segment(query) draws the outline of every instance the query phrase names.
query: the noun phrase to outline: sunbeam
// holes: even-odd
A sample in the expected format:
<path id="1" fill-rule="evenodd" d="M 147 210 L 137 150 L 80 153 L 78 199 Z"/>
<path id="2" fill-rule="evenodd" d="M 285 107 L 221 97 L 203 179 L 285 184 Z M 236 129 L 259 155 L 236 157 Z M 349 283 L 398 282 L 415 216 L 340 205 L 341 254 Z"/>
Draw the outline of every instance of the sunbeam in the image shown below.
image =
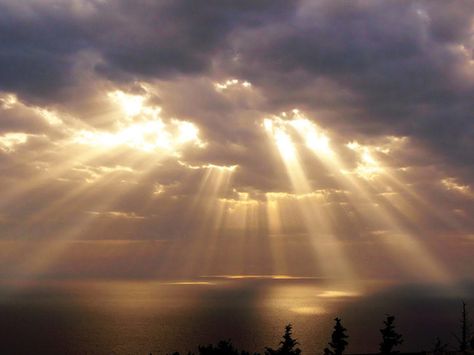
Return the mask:
<path id="1" fill-rule="evenodd" d="M 367 147 L 366 148 L 355 142 L 347 144 L 348 148 L 358 153 L 360 158 L 354 171 L 364 182 L 359 183 L 348 170 L 337 156 L 333 155 L 327 160 L 325 155 L 321 156 L 318 151 L 311 149 L 332 173 L 342 188 L 352 192 L 352 194 L 347 195 L 352 206 L 358 210 L 361 216 L 365 216 L 367 224 L 376 216 L 378 220 L 390 230 L 396 238 L 390 244 L 382 243 L 391 251 L 393 251 L 393 257 L 395 261 L 406 269 L 407 274 L 413 274 L 413 270 L 417 270 L 417 274 L 420 279 L 432 279 L 439 282 L 450 282 L 452 278 L 444 268 L 437 263 L 410 231 L 397 222 L 392 213 L 375 198 L 383 191 L 375 189 L 377 185 L 371 181 L 383 174 L 388 175 L 387 171 L 380 164 L 372 155 Z M 361 209 L 361 203 L 352 197 L 355 192 L 364 200 L 370 202 Z M 306 137 L 303 131 L 298 132 L 304 137 Z M 409 259 L 406 255 L 410 255 Z"/>
<path id="2" fill-rule="evenodd" d="M 285 129 L 285 123 L 280 119 L 275 122 L 268 119 L 264 120 L 264 126 L 269 136 L 275 143 L 280 154 L 290 180 L 294 194 L 304 196 L 297 200 L 299 209 L 302 215 L 312 245 L 316 254 L 317 265 L 314 265 L 315 270 L 320 270 L 324 276 L 344 280 L 354 280 L 355 276 L 352 268 L 334 236 L 326 214 L 320 202 L 313 194 L 314 189 L 310 187 L 310 183 L 301 165 L 299 157 L 294 144 L 289 134 Z M 325 154 L 330 151 L 328 146 L 323 144 Z M 301 128 L 301 120 L 296 126 Z M 331 260 L 331 264 L 327 263 L 326 260 Z M 322 144 L 315 144 L 319 147 Z M 310 137 L 313 137 L 310 131 Z"/>

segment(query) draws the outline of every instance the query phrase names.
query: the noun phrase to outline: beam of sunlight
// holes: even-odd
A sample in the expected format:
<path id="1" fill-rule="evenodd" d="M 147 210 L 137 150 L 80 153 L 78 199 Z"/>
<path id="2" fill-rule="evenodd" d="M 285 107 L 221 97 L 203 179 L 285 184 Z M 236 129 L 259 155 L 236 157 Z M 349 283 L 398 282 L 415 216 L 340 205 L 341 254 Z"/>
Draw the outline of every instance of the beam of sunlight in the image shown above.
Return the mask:
<path id="1" fill-rule="evenodd" d="M 182 211 L 181 224 L 183 234 L 192 229 L 193 235 L 184 235 L 175 242 L 175 244 L 164 257 L 163 268 L 156 271 L 166 274 L 168 268 L 172 268 L 174 272 L 184 278 L 192 276 L 197 277 L 205 273 L 212 268 L 219 236 L 219 231 L 226 217 L 226 212 L 223 204 L 219 202 L 219 198 L 227 194 L 236 167 L 231 167 L 211 165 L 207 166 L 188 166 L 189 170 L 201 175 L 201 181 L 193 199 L 186 210 Z M 179 267 L 176 266 L 176 259 L 181 261 Z"/>
<path id="2" fill-rule="evenodd" d="M 376 189 L 376 180 L 389 172 L 374 155 L 369 147 L 363 146 L 356 142 L 349 143 L 346 147 L 355 152 L 359 159 L 356 169 L 352 171 L 346 168 L 339 157 L 329 146 L 329 139 L 312 123 L 301 115 L 300 112 L 295 112 L 293 118 L 279 117 L 264 120 L 263 125 L 268 135 L 275 141 L 289 176 L 295 192 L 302 193 L 310 191 L 309 184 L 298 158 L 294 142 L 289 132 L 289 126 L 296 131 L 311 152 L 322 162 L 333 178 L 343 190 L 351 192 L 345 196 L 351 204 L 365 220 L 369 226 L 373 221 L 386 226 L 397 237 L 389 243 L 382 243 L 391 253 L 393 257 L 399 265 L 407 269 L 414 269 L 418 271 L 421 278 L 430 279 L 441 282 L 449 282 L 451 278 L 448 272 L 434 259 L 409 228 L 398 221 L 394 214 L 394 208 L 383 195 L 384 190 L 380 191 Z M 326 220 L 328 216 L 318 204 L 307 202 L 302 211 L 305 216 L 306 223 L 310 228 L 312 224 L 307 222 L 309 218 L 307 210 L 319 211 L 318 230 L 332 231 Z M 385 154 L 389 152 L 389 148 L 376 147 L 376 150 Z M 360 205 L 362 201 L 367 201 L 362 209 Z"/>
<path id="3" fill-rule="evenodd" d="M 29 195 L 33 191 L 37 190 L 49 184 L 53 181 L 63 178 L 63 176 L 77 166 L 86 165 L 103 155 L 104 151 L 97 149 L 81 149 L 77 150 L 75 147 L 65 143 L 62 147 L 63 150 L 67 152 L 68 159 L 64 158 L 61 163 L 46 167 L 38 172 L 37 176 L 30 180 L 24 181 L 20 184 L 15 184 L 7 189 L 0 202 L 0 207 L 8 206 L 13 201 Z M 59 158 L 63 158 L 61 155 Z"/>
<path id="4" fill-rule="evenodd" d="M 190 143 L 200 146 L 204 143 L 199 139 L 199 131 L 195 125 L 187 121 L 173 120 L 166 126 L 160 118 L 156 120 L 134 123 L 127 126 L 115 134 L 109 133 L 97 133 L 91 130 L 78 131 L 74 137 L 69 141 L 60 142 L 63 149 L 68 152 L 69 158 L 64 160 L 62 164 L 49 167 L 41 174 L 32 180 L 18 184 L 7 190 L 2 199 L 1 206 L 7 206 L 13 201 L 27 197 L 53 181 L 66 179 L 70 172 L 81 166 L 86 166 L 90 163 L 95 164 L 96 159 L 101 159 L 104 155 L 119 154 L 125 163 L 137 167 L 137 171 L 143 179 L 163 156 L 154 154 L 152 156 L 133 152 L 125 149 L 124 145 L 145 152 L 153 151 L 158 147 L 164 148 L 175 154 L 179 151 L 180 147 Z M 84 198 L 95 199 L 94 211 L 107 210 L 121 195 L 102 196 L 100 186 L 107 186 L 114 175 L 106 178 L 98 175 L 93 179 L 75 183 L 75 187 L 51 203 L 36 211 L 24 223 L 23 229 L 32 228 L 43 220 L 47 220 L 52 216 L 61 214 L 71 206 L 77 206 Z M 47 269 L 54 261 L 68 246 L 68 242 L 86 234 L 88 229 L 95 223 L 98 215 L 91 213 L 76 217 L 80 222 L 61 229 L 30 256 L 27 261 L 21 264 L 16 271 L 28 277 L 34 277 Z M 134 115 L 147 108 L 143 107 L 143 100 L 132 99 L 120 94 L 115 99 L 123 99 L 121 103 L 128 114 Z M 26 142 L 26 137 L 14 136 L 15 140 L 8 139 L 8 147 Z M 151 112 L 153 118 L 156 112 Z M 150 158 L 154 161 L 151 165 Z M 74 150 L 74 154 L 69 153 Z"/>
<path id="5" fill-rule="evenodd" d="M 334 151 L 330 148 L 330 140 L 328 136 L 323 132 L 313 123 L 307 119 L 302 117 L 297 118 L 292 120 L 288 123 L 294 127 L 299 134 L 303 137 L 306 145 L 309 149 L 319 156 L 322 156 L 326 158 L 330 158 L 334 155 Z"/>
<path id="6" fill-rule="evenodd" d="M 289 267 L 286 256 L 286 251 L 288 247 L 286 243 L 286 239 L 282 238 L 283 230 L 281 210 L 281 202 L 272 194 L 266 193 L 266 212 L 268 224 L 268 234 L 271 239 L 270 245 L 272 257 L 272 263 L 275 273 L 280 274 L 289 274 Z"/>
<path id="7" fill-rule="evenodd" d="M 384 245 L 398 264 L 405 269 L 407 275 L 415 276 L 422 280 L 430 280 L 442 283 L 451 283 L 452 277 L 449 273 L 429 252 L 416 237 L 416 231 L 411 227 L 406 225 L 396 218 L 393 205 L 381 194 L 374 181 L 370 182 L 366 180 L 365 184 L 358 183 L 351 175 L 343 175 L 348 184 L 347 188 L 357 191 L 360 196 L 371 203 L 366 205 L 365 210 L 361 210 L 356 201 L 352 201 L 352 205 L 359 210 L 361 216 L 364 216 L 368 224 L 370 219 L 377 218 L 381 224 L 385 225 L 391 232 L 392 237 L 383 241 L 382 245 Z M 385 170 L 384 174 L 388 174 Z"/>
<path id="8" fill-rule="evenodd" d="M 406 268 L 407 272 L 412 273 L 410 270 L 417 270 L 419 277 L 425 279 L 429 278 L 441 282 L 448 282 L 452 279 L 449 274 L 429 253 L 415 237 L 411 231 L 398 223 L 389 209 L 374 198 L 380 191 L 374 190 L 374 178 L 382 174 L 388 175 L 387 170 L 382 168 L 380 162 L 375 159 L 368 148 L 363 146 L 356 142 L 351 142 L 346 146 L 359 154 L 360 160 L 355 171 L 356 175 L 365 180 L 364 184 L 359 183 L 352 174 L 348 174 L 348 170 L 336 154 L 329 159 L 321 158 L 321 155 L 313 151 L 320 160 L 332 174 L 340 186 L 344 189 L 353 193 L 347 195 L 351 205 L 359 211 L 360 216 L 365 216 L 366 224 L 375 218 L 380 222 L 388 227 L 397 237 L 393 239 L 393 243 L 384 244 L 392 253 L 398 264 Z M 364 200 L 369 202 L 361 209 L 361 200 L 357 201 L 355 195 Z M 367 210 L 368 206 L 372 206 L 370 212 Z"/>
<path id="9" fill-rule="evenodd" d="M 97 217 L 95 214 L 84 214 L 81 218 L 74 223 L 68 225 L 56 232 L 55 236 L 50 236 L 47 240 L 42 243 L 40 248 L 34 251 L 34 254 L 30 255 L 24 263 L 20 263 L 14 273 L 24 279 L 32 279 L 39 275 L 48 269 L 65 250 L 71 247 L 71 242 L 84 235 Z M 94 205 L 99 210 L 104 210 L 113 203 L 117 196 L 111 194 L 103 198 Z"/>
<path id="10" fill-rule="evenodd" d="M 94 201 L 93 207 L 95 211 L 83 212 L 81 216 L 76 216 L 76 222 L 62 228 L 43 242 L 40 245 L 25 261 L 19 265 L 15 272 L 23 278 L 31 279 L 45 271 L 59 258 L 61 254 L 72 247 L 71 242 L 87 236 L 88 231 L 102 214 L 100 211 L 108 211 L 111 206 L 122 197 L 122 194 L 127 193 L 128 189 L 118 193 L 105 195 L 100 193 L 116 181 L 116 176 L 112 174 L 106 174 L 92 183 L 85 183 L 77 185 L 77 187 L 61 198 L 49 205 L 38 211 L 25 222 L 25 226 L 29 225 L 33 226 L 42 219 L 51 218 L 51 216 L 60 215 L 66 210 L 74 210 L 76 206 L 84 206 L 88 204 L 88 201 Z M 137 181 L 138 183 L 147 176 L 147 173 L 153 170 L 154 166 L 149 164 L 149 160 L 145 157 L 141 156 L 133 156 L 133 159 L 139 159 L 141 163 L 147 164 L 142 169 Z M 117 212 L 112 212 L 112 216 L 123 216 L 123 213 Z M 135 215 L 130 215 L 136 219 L 143 219 L 143 217 Z"/>
<path id="11" fill-rule="evenodd" d="M 458 231 L 463 231 L 464 227 L 458 220 L 450 217 L 445 210 L 429 202 L 427 198 L 423 196 L 412 188 L 411 188 L 407 182 L 403 181 L 402 177 L 394 171 L 395 172 L 383 174 L 382 179 L 382 183 L 393 187 L 393 188 L 403 192 L 405 196 L 405 204 L 410 204 L 417 212 L 424 211 L 428 215 L 442 222 L 451 229 Z M 402 213 L 407 210 L 400 207 Z"/>
<path id="12" fill-rule="evenodd" d="M 269 267 L 267 262 L 260 263 L 260 260 L 265 260 L 270 254 L 270 247 L 268 237 L 268 223 L 266 211 L 266 201 L 251 197 L 248 192 L 240 192 L 234 189 L 232 196 L 220 199 L 226 211 L 226 218 L 222 226 L 223 234 L 227 236 L 230 245 L 222 245 L 222 247 L 229 250 L 226 260 L 227 267 L 234 272 L 243 273 L 253 273 L 263 267 L 268 271 Z M 272 273 L 276 270 L 271 269 Z"/>
<path id="13" fill-rule="evenodd" d="M 298 152 L 292 139 L 286 128 L 286 122 L 280 119 L 273 120 L 265 119 L 263 125 L 270 139 L 274 141 L 285 167 L 293 189 L 296 194 L 308 195 L 310 197 L 297 200 L 305 225 L 310 237 L 310 241 L 316 253 L 316 259 L 318 263 L 314 268 L 322 271 L 323 275 L 340 279 L 351 280 L 355 279 L 354 271 L 339 245 L 339 241 L 334 238 L 332 228 L 328 222 L 328 218 L 318 199 L 311 195 L 313 190 L 307 177 L 301 165 Z M 326 140 L 320 140 L 312 146 L 322 149 L 323 153 L 331 154 Z M 305 121 L 300 120 L 296 122 L 296 127 L 303 129 L 305 125 Z M 314 132 L 309 132 L 309 138 L 313 138 Z M 330 266 L 326 261 L 331 260 Z M 322 238 L 324 235 L 324 242 Z"/>

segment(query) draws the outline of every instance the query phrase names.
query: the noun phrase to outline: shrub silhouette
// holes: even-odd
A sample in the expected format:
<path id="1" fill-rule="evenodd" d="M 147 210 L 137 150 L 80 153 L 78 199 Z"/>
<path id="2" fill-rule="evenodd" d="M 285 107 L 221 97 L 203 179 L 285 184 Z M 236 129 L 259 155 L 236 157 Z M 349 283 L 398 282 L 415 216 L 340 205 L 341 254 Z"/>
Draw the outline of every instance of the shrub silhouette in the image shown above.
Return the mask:
<path id="1" fill-rule="evenodd" d="M 325 348 L 324 351 L 324 355 L 342 355 L 348 343 L 346 340 L 349 337 L 344 333 L 348 330 L 342 326 L 340 318 L 335 318 L 335 323 L 334 330 L 331 337 L 331 341 L 328 345 L 333 349 Z"/>
<path id="2" fill-rule="evenodd" d="M 228 340 L 223 340 L 218 342 L 217 345 L 210 344 L 208 345 L 198 345 L 198 355 L 252 355 L 246 351 L 240 351 L 234 347 L 230 339 Z M 180 355 L 179 351 L 167 355 Z M 194 353 L 188 352 L 188 355 L 195 355 Z M 261 355 L 257 353 L 253 353 L 253 355 Z"/>
<path id="3" fill-rule="evenodd" d="M 234 347 L 230 339 L 228 340 L 218 341 L 217 347 L 211 344 L 206 346 L 198 346 L 199 355 L 250 355 L 250 353 L 246 351 L 240 351 Z M 254 353 L 254 355 L 258 355 L 260 354 Z"/>
<path id="4" fill-rule="evenodd" d="M 385 321 L 384 320 L 385 327 L 380 330 L 382 337 L 382 341 L 380 344 L 380 354 L 389 354 L 398 353 L 391 350 L 396 346 L 402 344 L 403 340 L 402 335 L 397 333 L 395 330 L 394 323 L 395 317 L 388 315 Z"/>
<path id="5" fill-rule="evenodd" d="M 433 354 L 435 354 L 436 355 L 445 353 L 447 350 L 447 344 L 444 344 L 442 343 L 440 338 L 438 337 L 437 336 L 436 341 L 432 350 Z"/>
<path id="6" fill-rule="evenodd" d="M 293 339 L 292 334 L 292 325 L 288 324 L 285 328 L 285 332 L 283 338 L 280 342 L 280 346 L 277 350 L 267 347 L 266 346 L 265 355 L 301 355 L 301 350 L 297 346 L 299 344 L 296 339 Z"/>

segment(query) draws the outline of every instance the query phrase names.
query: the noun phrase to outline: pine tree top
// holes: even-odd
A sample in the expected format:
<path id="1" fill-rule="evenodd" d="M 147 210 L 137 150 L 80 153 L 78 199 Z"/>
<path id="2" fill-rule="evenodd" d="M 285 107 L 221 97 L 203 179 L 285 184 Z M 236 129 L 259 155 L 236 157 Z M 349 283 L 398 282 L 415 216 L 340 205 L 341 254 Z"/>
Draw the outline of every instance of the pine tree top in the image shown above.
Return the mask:
<path id="1" fill-rule="evenodd" d="M 284 338 L 280 342 L 280 346 L 278 349 L 266 348 L 265 353 L 267 355 L 301 355 L 301 350 L 296 346 L 299 344 L 296 339 L 292 338 L 292 326 L 290 322 L 285 328 L 285 332 L 282 338 Z"/>

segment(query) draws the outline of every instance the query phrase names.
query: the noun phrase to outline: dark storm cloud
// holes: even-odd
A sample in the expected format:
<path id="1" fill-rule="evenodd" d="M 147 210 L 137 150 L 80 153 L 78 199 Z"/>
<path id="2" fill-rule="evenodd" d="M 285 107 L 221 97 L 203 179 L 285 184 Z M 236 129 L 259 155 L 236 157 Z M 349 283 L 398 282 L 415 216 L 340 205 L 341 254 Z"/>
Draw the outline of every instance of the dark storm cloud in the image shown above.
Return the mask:
<path id="1" fill-rule="evenodd" d="M 124 72 L 141 76 L 166 77 L 176 73 L 200 73 L 208 70 L 212 61 L 212 55 L 220 46 L 224 45 L 227 36 L 235 27 L 255 27 L 267 21 L 276 21 L 287 16 L 297 2 L 277 1 L 238 1 L 212 1 L 204 3 L 189 1 L 134 2 L 120 1 L 114 9 L 116 14 L 123 14 L 118 18 L 111 18 L 114 29 L 101 38 L 101 42 L 106 63 L 98 68 L 106 72 Z"/>
<path id="2" fill-rule="evenodd" d="M 18 92 L 32 99 L 58 97 L 64 88 L 76 84 L 80 74 L 74 71 L 80 51 L 93 51 L 102 58 L 96 67 L 97 71 L 114 80 L 134 80 L 138 78 L 168 77 L 181 73 L 193 74 L 205 72 L 210 68 L 213 53 L 224 43 L 228 34 L 236 27 L 258 26 L 265 21 L 276 21 L 290 14 L 296 2 L 276 1 L 214 1 L 203 3 L 191 1 L 91 1 L 64 2 L 58 1 L 34 1 L 26 3 L 4 0 L 0 4 L 0 89 Z"/>

